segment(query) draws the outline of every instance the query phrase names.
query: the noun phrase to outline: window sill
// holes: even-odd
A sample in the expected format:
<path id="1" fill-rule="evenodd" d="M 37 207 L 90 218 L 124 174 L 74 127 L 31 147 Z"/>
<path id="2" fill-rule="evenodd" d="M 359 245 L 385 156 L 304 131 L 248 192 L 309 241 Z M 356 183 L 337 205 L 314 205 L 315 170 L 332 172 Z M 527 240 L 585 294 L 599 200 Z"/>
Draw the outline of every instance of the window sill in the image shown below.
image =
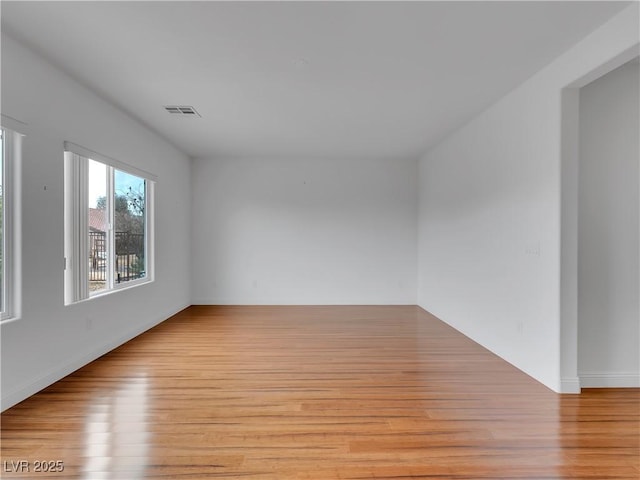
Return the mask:
<path id="1" fill-rule="evenodd" d="M 9 316 L 5 317 L 0 317 L 0 326 L 4 326 L 10 323 L 20 320 L 21 317 L 19 316 Z"/>
<path id="2" fill-rule="evenodd" d="M 151 278 L 143 278 L 145 279 L 140 279 L 126 282 L 109 290 L 102 291 L 98 291 L 90 294 L 88 298 L 65 304 L 67 306 L 87 302 L 97 298 L 100 298 L 108 296 L 112 294 L 131 289 L 148 284 L 153 283 L 155 279 Z"/>

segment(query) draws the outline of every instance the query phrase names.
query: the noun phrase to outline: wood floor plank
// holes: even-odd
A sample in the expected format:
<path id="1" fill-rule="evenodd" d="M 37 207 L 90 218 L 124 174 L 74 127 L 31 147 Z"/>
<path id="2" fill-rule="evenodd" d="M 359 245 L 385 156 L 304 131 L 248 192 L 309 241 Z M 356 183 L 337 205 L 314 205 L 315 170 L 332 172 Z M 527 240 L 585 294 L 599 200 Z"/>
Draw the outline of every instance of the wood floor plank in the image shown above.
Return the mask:
<path id="1" fill-rule="evenodd" d="M 1 478 L 109 480 L 172 479 L 329 480 L 434 478 L 449 479 L 637 479 L 640 473 L 640 389 L 590 389 L 579 395 L 557 395 L 416 306 L 264 307 L 228 307 L 194 306 L 1 414 Z M 34 473 L 35 461 L 63 461 L 64 472 Z M 16 471 L 20 460 L 28 462 L 29 472 Z"/>

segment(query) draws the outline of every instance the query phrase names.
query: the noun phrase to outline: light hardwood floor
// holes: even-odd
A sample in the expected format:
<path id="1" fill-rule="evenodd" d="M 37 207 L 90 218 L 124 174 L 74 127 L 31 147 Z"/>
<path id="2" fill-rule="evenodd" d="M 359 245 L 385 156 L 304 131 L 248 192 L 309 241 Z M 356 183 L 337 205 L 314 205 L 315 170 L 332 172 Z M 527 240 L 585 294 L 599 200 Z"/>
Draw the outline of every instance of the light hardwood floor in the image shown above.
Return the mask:
<path id="1" fill-rule="evenodd" d="M 197 307 L 192 307 L 2 414 L 2 478 L 114 479 L 133 480 L 142 478 L 175 479 L 323 480 L 436 478 L 455 479 L 640 478 L 640 389 L 589 390 L 578 396 L 554 393 L 419 308 L 414 306 L 334 307 Z M 34 473 L 35 461 L 64 461 L 63 473 Z M 30 473 L 10 472 L 20 460 L 29 461 Z"/>

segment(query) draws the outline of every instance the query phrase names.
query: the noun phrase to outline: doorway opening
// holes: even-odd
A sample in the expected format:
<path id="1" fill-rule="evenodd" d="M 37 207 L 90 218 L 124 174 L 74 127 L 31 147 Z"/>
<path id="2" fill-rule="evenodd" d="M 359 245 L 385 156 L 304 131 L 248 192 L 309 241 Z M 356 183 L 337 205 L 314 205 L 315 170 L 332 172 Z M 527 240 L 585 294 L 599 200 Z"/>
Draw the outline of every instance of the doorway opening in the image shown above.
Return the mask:
<path id="1" fill-rule="evenodd" d="M 637 57 L 579 89 L 578 150 L 577 314 L 578 322 L 577 369 L 581 387 L 640 387 L 640 299 L 639 224 L 640 216 L 639 177 L 639 146 L 640 64 Z"/>

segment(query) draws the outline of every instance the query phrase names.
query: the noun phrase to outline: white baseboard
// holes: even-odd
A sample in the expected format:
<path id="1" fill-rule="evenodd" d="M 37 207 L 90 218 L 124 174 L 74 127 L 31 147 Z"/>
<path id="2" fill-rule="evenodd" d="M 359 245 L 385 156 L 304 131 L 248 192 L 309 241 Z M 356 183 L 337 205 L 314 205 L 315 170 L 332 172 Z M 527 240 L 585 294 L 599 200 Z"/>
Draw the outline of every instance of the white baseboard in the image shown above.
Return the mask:
<path id="1" fill-rule="evenodd" d="M 581 383 L 579 377 L 563 377 L 561 380 L 560 390 L 559 393 L 568 394 L 579 394 L 581 391 Z"/>
<path id="2" fill-rule="evenodd" d="M 314 299 L 300 301 L 265 299 L 231 299 L 209 298 L 192 299 L 191 305 L 220 306 L 416 306 L 416 304 L 409 302 L 385 301 L 366 299 L 358 301 L 330 300 Z"/>
<path id="3" fill-rule="evenodd" d="M 2 392 L 2 396 L 0 402 L 0 411 L 4 411 L 84 366 L 127 342 L 159 324 L 188 307 L 190 305 L 185 305 L 175 311 L 135 329 L 127 332 L 127 333 L 110 342 L 106 343 L 90 352 L 79 356 L 62 365 L 55 366 L 35 379 L 30 380 L 17 387 L 9 392 Z"/>
<path id="4" fill-rule="evenodd" d="M 640 374 L 636 373 L 584 373 L 579 374 L 580 380 L 580 386 L 583 388 L 640 388 Z"/>

